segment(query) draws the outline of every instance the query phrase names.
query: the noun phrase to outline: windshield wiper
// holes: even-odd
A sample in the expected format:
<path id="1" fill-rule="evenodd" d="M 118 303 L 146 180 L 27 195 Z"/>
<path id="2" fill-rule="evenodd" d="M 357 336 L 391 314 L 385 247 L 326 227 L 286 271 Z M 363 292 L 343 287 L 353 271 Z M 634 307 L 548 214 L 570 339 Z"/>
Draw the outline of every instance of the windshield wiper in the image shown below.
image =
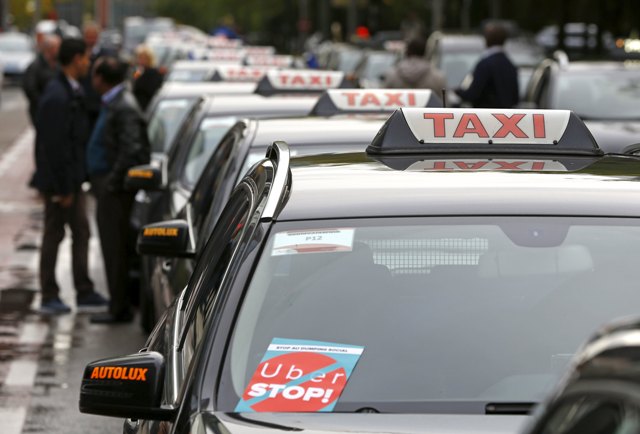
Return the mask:
<path id="1" fill-rule="evenodd" d="M 486 404 L 485 409 L 485 414 L 490 415 L 525 415 L 529 414 L 536 403 L 531 403 L 524 402 L 520 403 L 490 403 Z"/>

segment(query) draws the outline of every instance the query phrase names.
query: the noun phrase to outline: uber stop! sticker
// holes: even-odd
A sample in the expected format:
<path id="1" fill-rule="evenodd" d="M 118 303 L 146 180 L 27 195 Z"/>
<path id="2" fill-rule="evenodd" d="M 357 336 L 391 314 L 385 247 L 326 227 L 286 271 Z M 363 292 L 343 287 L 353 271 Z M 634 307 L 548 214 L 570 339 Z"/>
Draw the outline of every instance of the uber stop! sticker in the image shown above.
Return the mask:
<path id="1" fill-rule="evenodd" d="M 236 407 L 235 412 L 328 412 L 332 411 L 365 347 L 313 341 L 274 338 L 244 392 L 241 400 Z"/>

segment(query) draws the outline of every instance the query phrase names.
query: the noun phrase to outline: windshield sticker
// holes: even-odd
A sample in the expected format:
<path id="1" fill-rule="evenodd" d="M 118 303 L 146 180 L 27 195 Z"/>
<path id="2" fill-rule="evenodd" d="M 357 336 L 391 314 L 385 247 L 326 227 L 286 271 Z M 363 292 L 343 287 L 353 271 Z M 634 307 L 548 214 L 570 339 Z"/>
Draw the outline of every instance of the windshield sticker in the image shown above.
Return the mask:
<path id="1" fill-rule="evenodd" d="M 352 372 L 364 350 L 364 347 L 315 341 L 274 338 L 256 370 L 235 410 L 237 412 L 329 412 L 333 410 Z"/>
<path id="2" fill-rule="evenodd" d="M 317 253 L 350 252 L 353 248 L 353 242 L 355 231 L 353 228 L 343 228 L 339 229 L 334 229 L 295 231 L 282 232 L 275 235 L 272 256 L 279 256 L 300 254 Z"/>

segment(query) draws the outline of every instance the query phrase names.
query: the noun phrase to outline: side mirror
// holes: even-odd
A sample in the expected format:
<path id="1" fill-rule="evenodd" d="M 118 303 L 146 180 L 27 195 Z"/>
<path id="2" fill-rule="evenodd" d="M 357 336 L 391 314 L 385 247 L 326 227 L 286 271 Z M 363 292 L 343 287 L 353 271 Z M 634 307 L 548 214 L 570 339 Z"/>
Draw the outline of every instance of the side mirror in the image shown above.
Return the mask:
<path id="1" fill-rule="evenodd" d="M 164 164 L 161 163 L 157 164 L 153 164 L 137 166 L 130 168 L 125 179 L 125 187 L 129 190 L 135 191 L 140 190 L 152 191 L 156 190 L 160 190 L 164 188 L 166 184 L 164 170 Z"/>
<path id="2" fill-rule="evenodd" d="M 156 223 L 144 226 L 141 230 L 138 237 L 137 244 L 138 253 L 144 255 L 149 255 L 169 257 L 194 257 L 194 247 L 191 239 L 189 226 L 186 220 L 172 220 L 170 221 Z"/>
<path id="3" fill-rule="evenodd" d="M 122 357 L 98 360 L 87 365 L 85 369 L 81 387 L 79 406 L 80 412 L 98 415 L 137 419 L 164 420 L 170 420 L 176 415 L 176 409 L 161 407 L 161 401 L 165 371 L 165 364 L 164 357 L 158 352 L 145 352 Z"/>

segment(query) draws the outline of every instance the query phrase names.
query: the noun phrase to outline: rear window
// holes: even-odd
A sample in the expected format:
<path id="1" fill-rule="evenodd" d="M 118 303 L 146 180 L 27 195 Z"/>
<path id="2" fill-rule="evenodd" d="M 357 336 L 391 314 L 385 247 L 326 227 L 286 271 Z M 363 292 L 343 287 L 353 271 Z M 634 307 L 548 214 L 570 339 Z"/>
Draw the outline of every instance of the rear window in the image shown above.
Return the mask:
<path id="1" fill-rule="evenodd" d="M 632 219 L 470 217 L 466 218 L 411 218 L 277 223 L 273 228 L 251 280 L 233 333 L 220 392 L 221 411 L 267 411 L 287 411 L 287 407 L 251 405 L 268 401 L 264 389 L 276 396 L 286 390 L 279 386 L 274 393 L 269 378 L 277 364 L 264 365 L 263 361 L 279 342 L 295 343 L 291 348 L 307 348 L 310 342 L 337 348 L 363 349 L 349 361 L 353 370 L 342 390 L 337 390 L 327 404 L 335 405 L 334 411 L 354 411 L 370 408 L 383 412 L 484 413 L 487 403 L 532 403 L 540 401 L 557 381 L 573 354 L 598 326 L 614 318 L 637 313 L 640 297 L 635 269 L 640 252 L 640 220 Z M 300 357 L 294 366 L 283 366 L 283 371 L 296 374 L 277 379 L 292 388 L 287 399 L 296 397 L 304 371 Z M 263 382 L 255 383 L 255 376 L 264 374 Z"/>

